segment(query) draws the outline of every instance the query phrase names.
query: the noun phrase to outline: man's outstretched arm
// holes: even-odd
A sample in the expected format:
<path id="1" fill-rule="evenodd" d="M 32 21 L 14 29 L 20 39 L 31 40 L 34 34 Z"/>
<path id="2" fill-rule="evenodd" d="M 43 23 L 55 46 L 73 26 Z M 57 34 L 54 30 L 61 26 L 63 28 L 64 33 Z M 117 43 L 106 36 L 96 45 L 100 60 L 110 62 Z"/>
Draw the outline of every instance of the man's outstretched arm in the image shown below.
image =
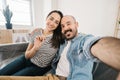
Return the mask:
<path id="1" fill-rule="evenodd" d="M 92 54 L 103 62 L 112 67 L 120 71 L 120 39 L 112 37 L 105 37 L 101 39 L 94 44 L 91 48 L 91 50 Z"/>

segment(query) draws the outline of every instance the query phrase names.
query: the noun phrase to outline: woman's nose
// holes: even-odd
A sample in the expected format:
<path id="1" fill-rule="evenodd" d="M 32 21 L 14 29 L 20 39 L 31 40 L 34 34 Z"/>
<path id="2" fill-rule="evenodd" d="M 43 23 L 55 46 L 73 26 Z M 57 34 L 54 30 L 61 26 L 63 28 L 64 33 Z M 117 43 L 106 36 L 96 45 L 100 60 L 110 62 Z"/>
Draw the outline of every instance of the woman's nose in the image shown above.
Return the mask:
<path id="1" fill-rule="evenodd" d="M 55 23 L 54 21 L 50 21 L 52 22 L 49 24 L 53 26 Z"/>

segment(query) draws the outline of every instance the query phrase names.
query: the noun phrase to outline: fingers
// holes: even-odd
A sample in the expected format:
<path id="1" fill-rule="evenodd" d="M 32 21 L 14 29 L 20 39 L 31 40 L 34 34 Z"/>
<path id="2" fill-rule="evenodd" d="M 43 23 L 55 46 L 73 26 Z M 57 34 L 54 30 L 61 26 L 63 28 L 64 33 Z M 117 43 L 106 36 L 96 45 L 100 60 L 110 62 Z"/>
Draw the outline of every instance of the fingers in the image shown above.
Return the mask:
<path id="1" fill-rule="evenodd" d="M 45 36 L 41 35 L 38 36 L 37 35 L 35 39 L 41 41 L 42 43 L 45 39 Z"/>
<path id="2" fill-rule="evenodd" d="M 36 36 L 34 42 L 34 46 L 35 50 L 39 50 L 39 49 L 44 41 L 45 40 L 45 36 Z"/>

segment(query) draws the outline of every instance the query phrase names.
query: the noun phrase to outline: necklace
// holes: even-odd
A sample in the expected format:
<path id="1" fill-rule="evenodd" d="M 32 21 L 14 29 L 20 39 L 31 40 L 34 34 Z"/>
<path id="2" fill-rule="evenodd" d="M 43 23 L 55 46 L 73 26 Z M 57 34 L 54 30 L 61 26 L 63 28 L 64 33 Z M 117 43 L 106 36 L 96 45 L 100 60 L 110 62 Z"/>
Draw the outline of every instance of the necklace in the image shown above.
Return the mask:
<path id="1" fill-rule="evenodd" d="M 45 37 L 49 35 L 53 34 L 53 32 L 50 32 L 44 29 L 43 28 L 42 33 Z"/>

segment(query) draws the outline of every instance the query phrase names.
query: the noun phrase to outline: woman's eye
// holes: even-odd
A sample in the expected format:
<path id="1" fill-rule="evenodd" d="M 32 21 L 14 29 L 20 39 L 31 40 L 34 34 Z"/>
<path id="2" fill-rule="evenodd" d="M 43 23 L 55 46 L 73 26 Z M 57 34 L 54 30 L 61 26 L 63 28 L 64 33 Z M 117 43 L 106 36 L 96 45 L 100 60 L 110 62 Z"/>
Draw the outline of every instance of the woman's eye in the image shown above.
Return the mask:
<path id="1" fill-rule="evenodd" d="M 54 23 L 59 24 L 59 22 L 57 21 Z"/>
<path id="2" fill-rule="evenodd" d="M 53 20 L 53 18 L 48 18 L 51 20 Z"/>

